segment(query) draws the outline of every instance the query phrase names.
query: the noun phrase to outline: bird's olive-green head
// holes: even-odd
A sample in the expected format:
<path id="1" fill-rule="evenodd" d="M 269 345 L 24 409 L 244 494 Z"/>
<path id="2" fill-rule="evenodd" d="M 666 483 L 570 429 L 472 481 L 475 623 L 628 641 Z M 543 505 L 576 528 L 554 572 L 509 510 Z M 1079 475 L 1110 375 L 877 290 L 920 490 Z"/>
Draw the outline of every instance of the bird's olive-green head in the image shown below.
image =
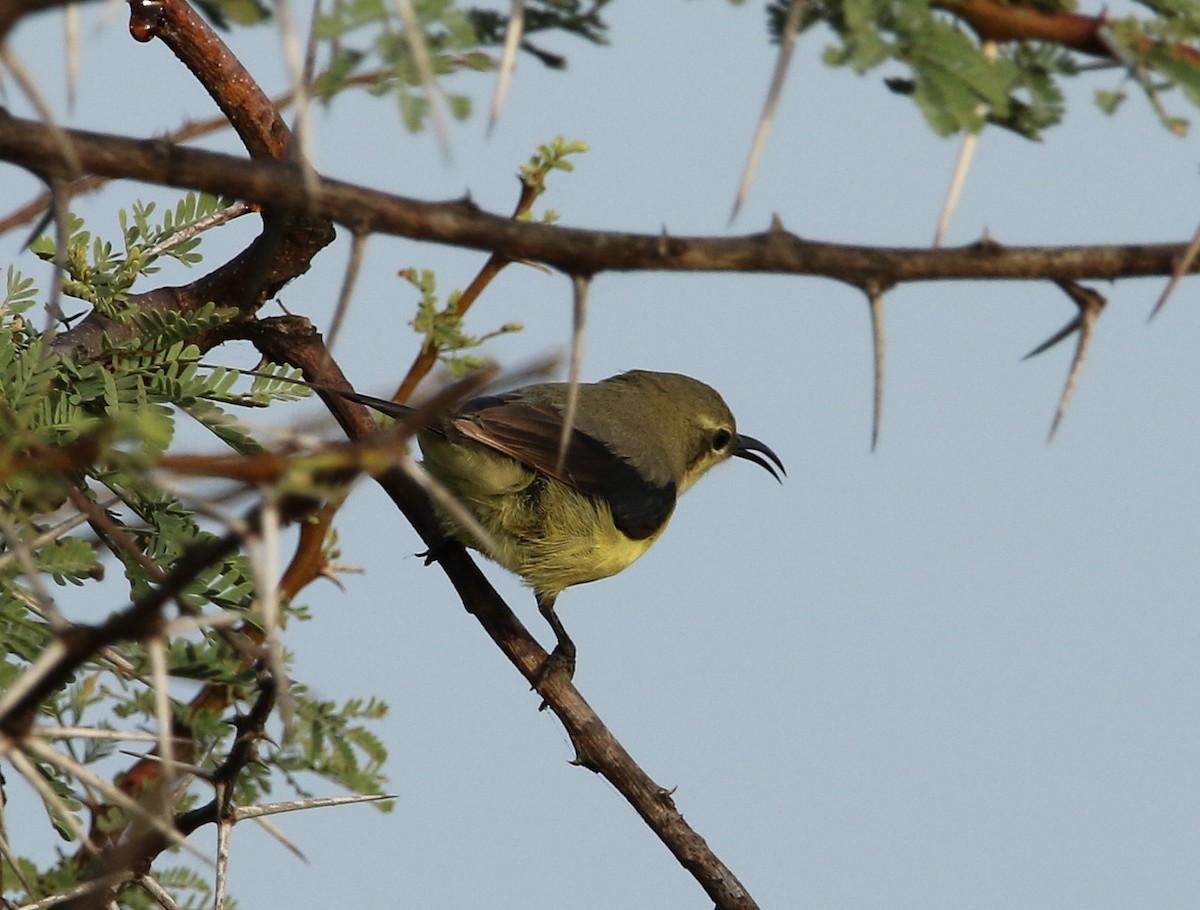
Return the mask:
<path id="1" fill-rule="evenodd" d="M 722 397 L 707 384 L 681 374 L 634 370 L 594 384 L 581 386 L 577 422 L 580 431 L 610 443 L 620 456 L 638 468 L 645 478 L 661 486 L 673 484 L 678 497 L 708 470 L 731 457 L 739 457 L 758 463 L 779 480 L 775 467 L 784 470 L 779 458 L 765 445 L 752 437 L 739 435 L 734 416 Z M 565 400 L 566 384 L 547 386 L 547 396 Z"/>

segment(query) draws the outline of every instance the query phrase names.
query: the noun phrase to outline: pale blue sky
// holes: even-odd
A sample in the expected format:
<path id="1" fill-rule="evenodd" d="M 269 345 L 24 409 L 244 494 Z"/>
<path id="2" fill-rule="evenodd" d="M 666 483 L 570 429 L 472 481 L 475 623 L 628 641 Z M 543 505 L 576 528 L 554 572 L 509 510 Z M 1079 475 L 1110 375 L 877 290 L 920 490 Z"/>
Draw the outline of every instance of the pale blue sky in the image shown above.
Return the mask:
<path id="1" fill-rule="evenodd" d="M 684 371 L 720 389 L 747 432 L 770 443 L 789 467 L 784 487 L 741 462 L 713 473 L 682 501 L 668 534 L 622 576 L 565 592 L 559 612 L 580 648 L 577 686 L 763 907 L 896 908 L 1192 908 L 1200 904 L 1200 529 L 1196 467 L 1200 460 L 1200 316 L 1190 282 L 1148 327 L 1159 279 L 1098 288 L 1111 298 L 1073 407 L 1053 445 L 1044 442 L 1073 343 L 1024 364 L 1019 360 L 1075 313 L 1062 291 L 1041 283 L 909 285 L 888 295 L 888 371 L 882 443 L 870 454 L 871 354 L 862 295 L 825 279 L 771 276 L 602 274 L 594 283 L 583 374 L 594 380 L 631 367 Z M 344 559 L 365 571 L 304 592 L 316 619 L 291 633 L 296 676 L 332 699 L 374 692 L 393 706 L 380 731 L 390 749 L 394 813 L 351 807 L 281 820 L 312 862 L 304 866 L 253 826 L 236 830 L 232 888 L 245 907 L 352 905 L 363 907 L 705 907 L 707 899 L 604 781 L 576 767 L 562 730 L 459 604 L 438 569 L 422 567 L 416 535 L 369 484 L 355 493 L 339 524 Z M 349 96 L 315 118 L 318 166 L 327 174 L 430 200 L 470 193 L 485 209 L 507 211 L 516 197 L 515 169 L 538 143 L 561 133 L 593 145 L 545 199 L 572 226 L 722 235 L 773 62 L 760 9 L 709 3 L 612 4 L 610 49 L 553 38 L 571 68 L 558 75 L 523 57 L 496 135 L 484 142 L 484 115 L 452 128 L 453 164 L 443 165 L 431 136 L 404 134 L 385 101 Z M 803 36 L 760 174 L 734 232 L 764 230 L 773 212 L 805 238 L 900 246 L 929 243 L 958 145 L 932 137 L 913 107 L 880 84 L 820 65 L 824 34 Z M 948 242 L 1055 243 L 1188 240 L 1198 221 L 1197 140 L 1169 137 L 1135 96 L 1115 120 L 1096 112 L 1087 95 L 1119 82 L 1110 72 L 1073 91 L 1069 121 L 1039 145 L 987 132 Z M 51 17 L 16 31 L 10 45 L 49 84 L 52 105 L 70 125 L 150 136 L 213 109 L 161 45 L 134 45 L 119 17 L 94 33 L 99 8 L 84 10 L 83 88 L 75 113 L 66 112 Z M 405 370 L 416 340 L 406 327 L 415 295 L 393 276 L 399 267 L 437 268 L 443 289 L 466 285 L 483 256 L 373 238 L 338 358 L 362 390 L 383 391 Z M 566 278 L 518 268 L 503 274 L 471 317 L 480 332 L 513 319 L 528 329 L 487 349 L 515 365 L 566 346 L 571 302 Z M 279 299 L 326 326 L 349 247 L 342 239 Z M 233 47 L 271 92 L 285 87 L 274 31 L 236 32 Z M 517 580 L 492 567 L 488 572 L 541 641 L 551 637 Z M 85 209 L 97 218 L 134 198 L 165 195 L 122 186 Z M 34 186 L 7 171 L 0 192 L 6 210 Z M 467 76 L 455 83 L 486 107 L 491 77 Z"/>

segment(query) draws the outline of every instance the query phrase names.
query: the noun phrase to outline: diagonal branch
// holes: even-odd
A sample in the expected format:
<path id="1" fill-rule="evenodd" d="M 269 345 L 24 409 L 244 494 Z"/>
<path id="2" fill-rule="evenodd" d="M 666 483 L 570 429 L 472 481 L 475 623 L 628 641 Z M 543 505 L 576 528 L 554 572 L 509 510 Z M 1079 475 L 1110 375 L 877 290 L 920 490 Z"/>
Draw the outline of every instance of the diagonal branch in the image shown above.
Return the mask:
<path id="1" fill-rule="evenodd" d="M 489 636 L 561 720 L 576 750 L 578 763 L 605 777 L 624 797 L 681 864 L 692 875 L 719 908 L 748 910 L 757 906 L 730 869 L 711 851 L 704 839 L 687 824 L 667 790 L 646 775 L 564 674 L 548 674 L 543 680 L 538 673 L 548 655 L 493 588 L 462 545 L 446 541 L 429 499 L 416 482 L 400 469 L 393 469 L 375 478 L 429 547 L 436 548 L 436 560 L 455 588 L 468 612 L 475 616 Z M 330 385 L 330 370 L 336 370 L 317 332 L 296 316 L 286 322 L 272 319 L 271 324 L 286 329 L 276 337 L 267 324 L 259 323 L 251 340 L 269 360 L 297 365 L 310 378 Z M 377 426 L 364 407 L 332 395 L 325 398 L 336 419 L 353 440 L 377 433 Z"/>
<path id="2" fill-rule="evenodd" d="M 462 318 L 491 282 L 511 261 L 505 257 L 494 253 L 485 263 L 480 270 L 448 310 L 455 317 Z M 422 346 L 393 397 L 398 402 L 407 402 L 419 384 L 428 374 L 436 362 L 439 351 L 436 341 L 430 337 Z M 522 179 L 520 192 L 512 216 L 514 220 L 527 216 L 539 194 L 538 184 Z"/>

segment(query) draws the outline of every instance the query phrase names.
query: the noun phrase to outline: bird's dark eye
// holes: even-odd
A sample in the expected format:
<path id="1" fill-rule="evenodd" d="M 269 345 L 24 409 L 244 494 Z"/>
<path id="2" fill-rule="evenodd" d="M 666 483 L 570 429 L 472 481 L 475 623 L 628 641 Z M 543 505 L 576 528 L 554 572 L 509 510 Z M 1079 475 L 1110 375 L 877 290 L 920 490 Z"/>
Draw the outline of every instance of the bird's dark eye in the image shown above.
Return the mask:
<path id="1" fill-rule="evenodd" d="M 712 440 L 712 449 L 719 452 L 726 450 L 732 439 L 732 435 L 731 431 L 725 428 L 719 428 L 714 432 Z"/>

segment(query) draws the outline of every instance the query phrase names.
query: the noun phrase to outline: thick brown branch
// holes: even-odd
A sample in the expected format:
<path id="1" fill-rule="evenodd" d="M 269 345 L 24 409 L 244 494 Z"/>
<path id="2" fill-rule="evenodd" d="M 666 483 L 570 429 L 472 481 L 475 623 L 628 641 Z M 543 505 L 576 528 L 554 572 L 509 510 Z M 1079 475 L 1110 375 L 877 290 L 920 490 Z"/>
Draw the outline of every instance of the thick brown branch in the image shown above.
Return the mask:
<path id="1" fill-rule="evenodd" d="M 985 41 L 1040 41 L 1056 44 L 1091 56 L 1113 58 L 1113 48 L 1102 32 L 1111 22 L 1106 12 L 1092 16 L 1063 11 L 1041 9 L 1026 3 L 997 0 L 930 0 L 930 7 L 944 10 L 963 20 Z M 1170 45 L 1170 52 L 1180 59 L 1200 66 L 1200 50 L 1183 43 Z M 1147 38 L 1142 41 L 1141 49 L 1148 49 L 1153 43 Z"/>
<path id="2" fill-rule="evenodd" d="M 1062 11 L 1045 10 L 1019 3 L 1012 4 L 991 0 L 930 0 L 931 7 L 949 12 L 966 22 L 982 39 L 1000 42 L 1029 40 L 1055 43 L 1090 55 L 1107 57 L 1111 53 L 1099 36 L 1099 32 L 1106 19 L 1098 16 L 1088 16 Z"/>
<path id="3" fill-rule="evenodd" d="M 252 157 L 278 159 L 285 157 L 291 138 L 290 131 L 272 101 L 215 32 L 185 0 L 155 0 L 151 5 L 131 0 L 131 28 L 145 9 L 153 10 L 154 26 L 144 33 L 140 40 L 158 37 L 192 73 L 209 94 L 236 131 Z"/>
<path id="4" fill-rule="evenodd" d="M 899 282 L 958 279 L 1055 280 L 1108 279 L 1169 275 L 1186 250 L 1186 244 L 1134 244 L 1110 246 L 1007 247 L 991 242 L 956 248 L 891 248 L 823 243 L 805 240 L 781 229 L 735 238 L 676 237 L 593 231 L 520 222 L 483 212 L 468 201 L 429 203 L 321 178 L 315 198 L 308 195 L 296 167 L 283 162 L 251 161 L 217 153 L 82 131 L 68 131 L 80 162 L 91 172 L 177 187 L 201 189 L 271 206 L 276 210 L 308 211 L 363 231 L 372 231 L 494 252 L 512 259 L 540 261 L 574 274 L 634 270 L 770 272 L 826 276 L 861 288 L 872 282 L 883 290 Z M 39 172 L 63 173 L 65 166 L 49 129 L 40 123 L 0 115 L 0 158 Z"/>
<path id="5" fill-rule="evenodd" d="M 46 190 L 0 218 L 0 234 L 33 222 L 49 208 L 51 203 L 51 194 Z M 184 143 L 231 127 L 230 119 L 222 116 L 184 122 L 179 128 L 162 135 L 161 139 L 174 143 Z M 65 188 L 65 192 L 72 198 L 97 190 L 106 184 L 110 178 L 96 175 L 90 175 L 71 182 Z M 387 71 L 374 70 L 369 72 L 356 74 L 345 80 L 345 86 L 375 86 L 391 77 Z M 281 111 L 295 102 L 295 91 L 289 91 L 273 96 L 269 104 Z"/>

